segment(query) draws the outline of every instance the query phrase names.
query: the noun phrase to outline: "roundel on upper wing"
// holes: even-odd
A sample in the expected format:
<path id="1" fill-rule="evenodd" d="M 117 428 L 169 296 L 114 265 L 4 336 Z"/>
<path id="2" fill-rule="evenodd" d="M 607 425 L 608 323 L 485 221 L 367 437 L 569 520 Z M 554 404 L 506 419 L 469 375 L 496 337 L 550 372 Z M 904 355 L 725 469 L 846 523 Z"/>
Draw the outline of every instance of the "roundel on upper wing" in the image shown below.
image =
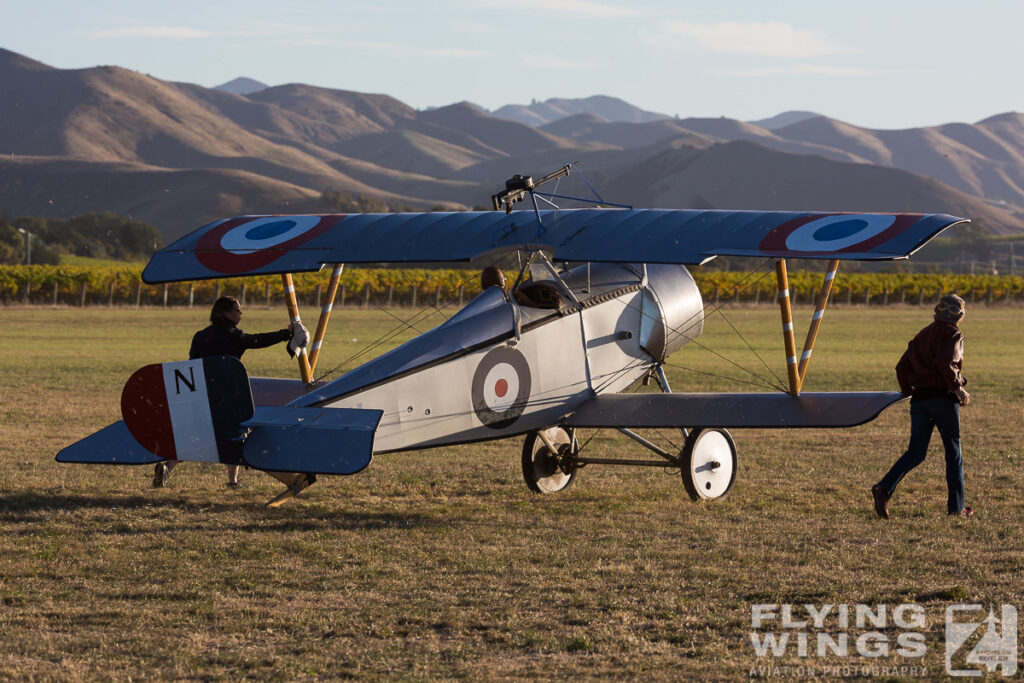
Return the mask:
<path id="1" fill-rule="evenodd" d="M 196 256 L 203 265 L 218 273 L 227 274 L 248 272 L 269 265 L 283 256 L 289 251 L 315 238 L 343 219 L 346 215 L 295 215 L 288 216 L 239 217 L 222 222 L 211 229 L 200 238 L 196 246 Z"/>
<path id="2" fill-rule="evenodd" d="M 812 214 L 790 220 L 775 228 L 761 239 L 760 247 L 761 251 L 797 253 L 835 253 L 867 251 L 894 238 L 919 220 L 922 216 L 915 214 L 832 214 L 828 215 Z"/>
<path id="3" fill-rule="evenodd" d="M 523 354 L 514 348 L 503 346 L 491 350 L 481 360 L 474 374 L 471 389 L 474 412 L 483 424 L 494 429 L 502 429 L 511 425 L 522 415 L 530 396 L 532 380 L 529 366 Z"/>

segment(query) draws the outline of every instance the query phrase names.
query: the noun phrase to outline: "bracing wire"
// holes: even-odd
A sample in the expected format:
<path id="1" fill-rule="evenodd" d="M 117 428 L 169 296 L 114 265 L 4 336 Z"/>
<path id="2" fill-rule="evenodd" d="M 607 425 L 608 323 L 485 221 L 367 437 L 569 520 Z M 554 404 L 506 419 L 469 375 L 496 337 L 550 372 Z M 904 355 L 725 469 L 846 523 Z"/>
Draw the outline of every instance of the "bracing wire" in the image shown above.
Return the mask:
<path id="1" fill-rule="evenodd" d="M 411 329 L 418 333 L 422 333 L 415 325 L 421 323 L 436 311 L 447 320 L 448 318 L 444 315 L 443 310 L 451 306 L 452 302 L 448 301 L 442 308 L 435 305 L 422 308 L 410 317 L 404 320 L 379 305 L 375 306 L 397 320 L 399 324 L 354 354 L 317 377 L 314 381 L 319 381 L 333 374 L 341 368 L 387 343 L 407 329 Z"/>

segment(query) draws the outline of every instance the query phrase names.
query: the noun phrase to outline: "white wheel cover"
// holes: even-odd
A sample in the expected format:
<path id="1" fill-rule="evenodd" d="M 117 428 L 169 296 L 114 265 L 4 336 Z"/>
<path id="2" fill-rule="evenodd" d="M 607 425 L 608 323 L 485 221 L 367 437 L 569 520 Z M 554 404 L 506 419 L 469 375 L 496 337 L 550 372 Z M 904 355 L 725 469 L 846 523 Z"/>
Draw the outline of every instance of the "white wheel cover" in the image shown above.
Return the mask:
<path id="1" fill-rule="evenodd" d="M 557 469 L 554 473 L 546 477 L 538 477 L 536 481 L 539 488 L 543 491 L 549 493 L 557 492 L 566 487 L 572 477 Z M 546 434 L 556 447 L 570 442 L 567 434 L 563 429 L 557 428 L 546 429 Z M 539 438 L 537 440 L 539 447 L 535 453 L 541 449 L 547 449 Z"/>
<path id="2" fill-rule="evenodd" d="M 724 434 L 718 431 L 702 432 L 694 446 L 690 464 L 693 483 L 700 497 L 706 499 L 718 498 L 726 493 L 732 480 L 735 464 L 733 452 L 729 442 Z M 717 467 L 712 467 L 712 463 L 718 463 Z"/>

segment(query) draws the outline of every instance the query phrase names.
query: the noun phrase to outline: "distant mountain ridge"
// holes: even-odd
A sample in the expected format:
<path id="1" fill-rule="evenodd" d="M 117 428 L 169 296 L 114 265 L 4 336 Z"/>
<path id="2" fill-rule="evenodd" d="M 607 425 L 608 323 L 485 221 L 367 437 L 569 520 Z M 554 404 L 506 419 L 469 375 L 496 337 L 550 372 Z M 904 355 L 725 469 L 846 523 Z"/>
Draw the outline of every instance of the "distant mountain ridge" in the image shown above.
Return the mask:
<path id="1" fill-rule="evenodd" d="M 240 95 L 247 95 L 267 89 L 269 86 L 259 81 L 246 77 L 239 77 L 232 80 L 214 87 L 214 89 L 225 91 Z"/>
<path id="2" fill-rule="evenodd" d="M 492 112 L 492 116 L 538 127 L 568 117 L 580 114 L 591 114 L 611 122 L 645 123 L 670 118 L 663 114 L 646 111 L 617 98 L 601 95 L 597 95 L 580 99 L 552 98 L 542 102 L 535 101 L 528 105 L 506 105 Z"/>
<path id="3" fill-rule="evenodd" d="M 588 179 L 608 200 L 669 208 L 767 208 L 944 212 L 968 216 L 1001 234 L 1024 230 L 1024 115 L 1009 112 L 981 122 L 897 131 L 873 131 L 805 112 L 787 113 L 757 124 L 727 119 L 678 118 L 647 112 L 611 97 L 549 100 L 532 113 L 558 117 L 537 126 L 497 116 L 467 101 L 421 112 L 390 96 L 292 84 L 264 88 L 242 95 L 222 89 L 164 81 L 114 66 L 62 71 L 0 48 L 0 205 L 8 214 L 59 217 L 109 209 L 155 225 L 171 240 L 209 221 L 240 213 L 321 212 L 330 210 L 320 193 L 332 189 L 373 197 L 395 207 L 481 207 L 515 173 L 541 175 L 570 161 L 580 161 Z M 589 189 L 572 176 L 560 185 L 560 192 L 587 196 Z"/>

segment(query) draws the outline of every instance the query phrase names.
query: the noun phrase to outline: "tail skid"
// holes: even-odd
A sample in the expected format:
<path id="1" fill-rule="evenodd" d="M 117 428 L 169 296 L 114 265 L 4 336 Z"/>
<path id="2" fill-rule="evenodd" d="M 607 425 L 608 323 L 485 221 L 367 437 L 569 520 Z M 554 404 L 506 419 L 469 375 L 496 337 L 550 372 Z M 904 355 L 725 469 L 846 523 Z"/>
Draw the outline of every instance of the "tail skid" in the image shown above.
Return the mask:
<path id="1" fill-rule="evenodd" d="M 267 507 L 278 507 L 288 500 L 295 497 L 303 490 L 307 488 L 317 481 L 317 475 L 313 474 L 282 472 L 274 472 L 268 471 L 269 474 L 286 485 L 287 487 L 282 493 L 267 502 Z"/>

